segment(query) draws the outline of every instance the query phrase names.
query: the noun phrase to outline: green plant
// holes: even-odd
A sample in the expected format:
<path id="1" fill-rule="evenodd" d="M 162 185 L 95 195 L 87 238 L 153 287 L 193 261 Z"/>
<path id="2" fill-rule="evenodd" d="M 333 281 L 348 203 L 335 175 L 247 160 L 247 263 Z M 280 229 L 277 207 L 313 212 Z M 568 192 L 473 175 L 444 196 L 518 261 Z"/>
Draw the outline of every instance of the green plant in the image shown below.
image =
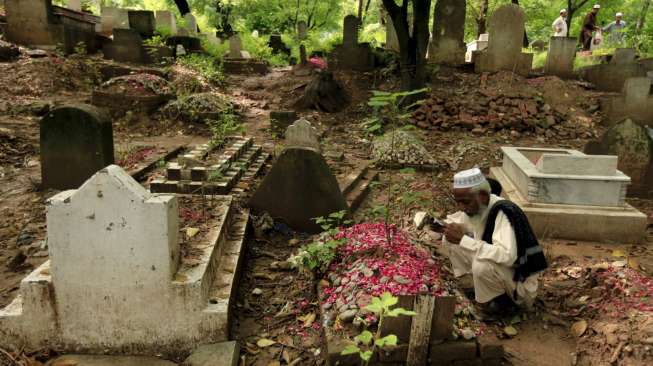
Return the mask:
<path id="1" fill-rule="evenodd" d="M 209 144 L 214 147 L 219 147 L 223 145 L 227 139 L 227 137 L 232 135 L 241 134 L 244 132 L 244 126 L 239 122 L 232 109 L 228 109 L 221 114 L 217 120 L 210 119 L 205 121 L 212 133 L 212 136 Z"/>
<path id="2" fill-rule="evenodd" d="M 346 242 L 345 238 L 336 239 L 336 235 L 340 226 L 352 224 L 351 220 L 347 219 L 347 211 L 344 210 L 332 213 L 327 216 L 313 219 L 324 231 L 322 236 L 323 240 L 312 243 L 302 248 L 300 256 L 300 264 L 312 271 L 317 270 L 323 272 L 327 269 L 331 262 L 335 259 L 338 247 Z"/>
<path id="3" fill-rule="evenodd" d="M 85 43 L 83 42 L 78 42 L 74 47 L 73 51 L 74 51 L 75 54 L 82 55 L 86 55 L 87 53 L 87 48 Z"/>
<path id="4" fill-rule="evenodd" d="M 150 38 L 143 41 L 143 44 L 146 46 L 158 47 L 162 47 L 166 46 L 165 38 L 163 36 L 159 35 L 154 35 L 154 36 Z"/>
<path id="5" fill-rule="evenodd" d="M 369 365 L 369 363 L 377 348 L 381 349 L 388 346 L 396 346 L 398 339 L 396 335 L 392 334 L 381 337 L 381 331 L 383 322 L 386 317 L 409 316 L 413 316 L 417 313 L 399 307 L 391 309 L 398 302 L 398 298 L 388 292 L 384 292 L 380 297 L 373 297 L 370 303 L 363 309 L 373 313 L 378 317 L 379 321 L 377 329 L 375 333 L 365 330 L 355 337 L 356 344 L 350 344 L 340 353 L 343 355 L 358 354 L 365 366 Z"/>
<path id="6" fill-rule="evenodd" d="M 371 117 L 365 120 L 364 125 L 365 131 L 369 134 L 383 134 L 386 126 L 390 124 L 397 125 L 407 120 L 410 116 L 410 110 L 414 107 L 422 103 L 422 101 L 416 102 L 404 107 L 404 102 L 407 98 L 428 92 L 427 88 L 421 89 L 404 92 L 400 92 L 392 93 L 380 91 L 372 91 L 372 97 L 368 100 L 367 105 L 373 108 L 373 112 Z"/>
<path id="7" fill-rule="evenodd" d="M 178 64 L 189 68 L 197 72 L 205 78 L 211 83 L 215 85 L 222 85 L 225 79 L 221 63 L 217 62 L 215 58 L 209 55 L 192 53 L 177 58 L 177 62 Z"/>
<path id="8" fill-rule="evenodd" d="M 157 161 L 155 166 L 156 166 L 157 169 L 161 169 L 165 168 L 166 164 L 166 161 L 162 158 Z"/>

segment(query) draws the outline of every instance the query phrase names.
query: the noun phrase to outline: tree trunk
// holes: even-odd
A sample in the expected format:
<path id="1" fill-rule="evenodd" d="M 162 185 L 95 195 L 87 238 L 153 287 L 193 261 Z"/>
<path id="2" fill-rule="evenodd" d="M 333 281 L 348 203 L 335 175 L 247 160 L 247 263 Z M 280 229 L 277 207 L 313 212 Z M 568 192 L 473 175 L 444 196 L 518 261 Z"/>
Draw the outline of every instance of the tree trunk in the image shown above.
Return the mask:
<path id="1" fill-rule="evenodd" d="M 357 16 L 359 20 L 359 22 L 362 18 L 363 8 L 363 1 L 365 0 L 358 0 L 358 11 Z"/>
<path id="2" fill-rule="evenodd" d="M 566 21 L 568 29 L 567 34 L 568 37 L 570 37 L 571 27 L 573 16 L 578 9 L 579 9 L 586 4 L 589 0 L 582 0 L 576 3 L 575 4 L 573 0 L 567 0 L 567 13 L 568 15 Z M 581 31 L 582 33 L 582 28 Z"/>
<path id="3" fill-rule="evenodd" d="M 477 26 L 477 39 L 479 38 L 481 34 L 483 34 L 487 33 L 487 14 L 489 6 L 489 0 L 480 0 L 482 1 L 477 19 L 476 18 Z"/>
<path id="4" fill-rule="evenodd" d="M 636 26 L 635 34 L 639 35 L 644 27 L 647 13 L 649 9 L 651 1 L 652 0 L 643 0 L 642 9 L 638 18 Z"/>
<path id="5" fill-rule="evenodd" d="M 424 88 L 426 80 L 426 56 L 430 34 L 428 29 L 430 14 L 430 10 L 431 0 L 412 0 L 414 17 L 412 35 L 409 29 L 408 12 L 408 6 L 409 0 L 403 0 L 402 5 L 398 6 L 394 0 L 383 0 L 383 4 L 393 22 L 396 31 L 400 49 L 400 59 L 401 89 L 407 91 Z"/>
<path id="6" fill-rule="evenodd" d="M 187 0 L 174 0 L 175 3 L 182 17 L 187 14 L 190 13 L 190 7 Z"/>

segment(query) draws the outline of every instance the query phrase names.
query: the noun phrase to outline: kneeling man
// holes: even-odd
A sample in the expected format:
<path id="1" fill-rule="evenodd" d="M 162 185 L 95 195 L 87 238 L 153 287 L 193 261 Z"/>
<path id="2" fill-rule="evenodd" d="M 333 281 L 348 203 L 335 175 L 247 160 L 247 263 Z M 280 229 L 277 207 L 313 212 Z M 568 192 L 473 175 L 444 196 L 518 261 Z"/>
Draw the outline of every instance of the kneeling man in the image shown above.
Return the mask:
<path id="1" fill-rule="evenodd" d="M 524 213 L 516 204 L 492 194 L 490 185 L 478 167 L 458 173 L 454 176 L 453 194 L 460 211 L 448 216 L 445 222 L 443 242 L 448 250 L 456 278 L 471 273 L 473 280 L 476 301 L 481 304 L 490 304 L 502 306 L 508 298 L 517 304 L 530 308 L 536 295 L 538 284 L 538 273 L 547 267 L 546 259 L 534 233 Z"/>

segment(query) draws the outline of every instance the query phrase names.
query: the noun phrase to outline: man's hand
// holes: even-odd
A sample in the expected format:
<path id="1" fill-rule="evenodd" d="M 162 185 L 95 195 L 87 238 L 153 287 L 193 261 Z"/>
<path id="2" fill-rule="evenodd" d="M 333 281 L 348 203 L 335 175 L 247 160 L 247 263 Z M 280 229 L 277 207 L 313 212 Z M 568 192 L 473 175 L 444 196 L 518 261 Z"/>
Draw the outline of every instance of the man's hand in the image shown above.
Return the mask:
<path id="1" fill-rule="evenodd" d="M 461 240 L 464 235 L 464 226 L 460 224 L 453 223 L 447 225 L 444 231 L 444 235 L 447 241 L 453 244 L 459 244 Z"/>

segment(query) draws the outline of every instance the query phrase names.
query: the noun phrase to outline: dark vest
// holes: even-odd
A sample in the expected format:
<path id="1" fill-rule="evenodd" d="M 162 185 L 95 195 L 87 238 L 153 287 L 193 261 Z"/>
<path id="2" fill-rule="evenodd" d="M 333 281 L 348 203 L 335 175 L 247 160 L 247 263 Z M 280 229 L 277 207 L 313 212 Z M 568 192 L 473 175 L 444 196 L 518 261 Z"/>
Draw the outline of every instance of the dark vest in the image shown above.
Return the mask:
<path id="1" fill-rule="evenodd" d="M 492 238 L 494 231 L 496 218 L 499 212 L 503 212 L 508 219 L 515 233 L 517 247 L 518 257 L 513 266 L 514 270 L 514 280 L 522 282 L 531 275 L 541 271 L 547 268 L 547 263 L 543 252 L 525 214 L 517 205 L 510 201 L 506 200 L 500 200 L 489 211 L 486 226 L 483 233 L 482 240 L 488 244 L 492 244 Z"/>

